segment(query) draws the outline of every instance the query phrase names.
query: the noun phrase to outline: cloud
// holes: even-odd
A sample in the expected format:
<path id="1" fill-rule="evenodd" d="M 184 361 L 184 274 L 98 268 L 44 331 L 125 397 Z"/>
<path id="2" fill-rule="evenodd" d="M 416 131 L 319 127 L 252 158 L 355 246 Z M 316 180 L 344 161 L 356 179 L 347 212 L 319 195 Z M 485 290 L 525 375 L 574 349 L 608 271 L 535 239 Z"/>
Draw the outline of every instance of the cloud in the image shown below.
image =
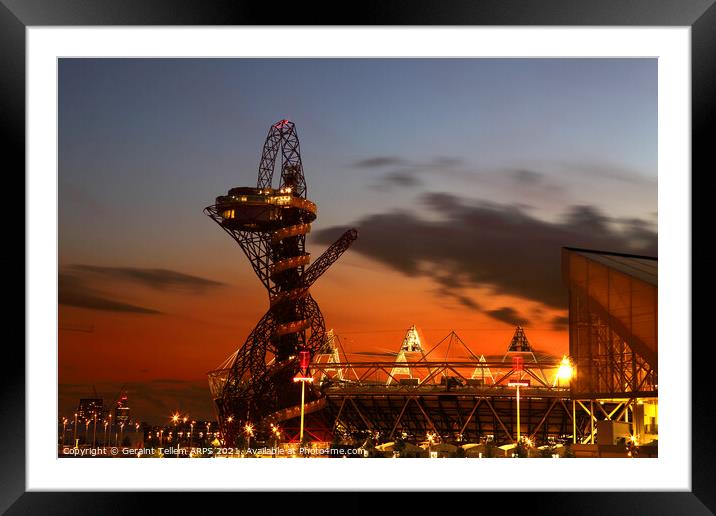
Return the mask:
<path id="1" fill-rule="evenodd" d="M 448 297 L 454 300 L 464 307 L 470 309 L 477 310 L 481 310 L 481 305 L 475 300 L 461 292 L 461 285 L 456 281 L 447 281 L 445 276 L 438 278 L 434 278 L 442 285 L 433 292 L 438 296 Z"/>
<path id="2" fill-rule="evenodd" d="M 421 161 L 415 161 L 395 156 L 374 156 L 353 162 L 352 166 L 358 168 L 373 168 L 396 167 L 408 167 L 415 170 L 427 170 L 454 167 L 463 163 L 463 159 L 458 157 L 438 156 L 429 160 Z"/>
<path id="3" fill-rule="evenodd" d="M 117 301 L 94 289 L 87 286 L 85 282 L 79 277 L 65 273 L 60 273 L 58 279 L 58 300 L 59 304 L 95 310 L 108 311 L 124 313 L 155 314 L 160 314 L 160 311 L 152 309 Z"/>
<path id="4" fill-rule="evenodd" d="M 569 317 L 565 316 L 555 316 L 551 321 L 553 329 L 558 330 L 562 330 L 566 329 L 569 322 Z"/>
<path id="5" fill-rule="evenodd" d="M 422 185 L 423 182 L 417 175 L 402 171 L 394 171 L 383 176 L 383 183 L 400 187 L 416 187 Z"/>
<path id="6" fill-rule="evenodd" d="M 640 219 L 613 219 L 606 216 L 596 207 L 587 205 L 570 206 L 557 221 L 542 220 L 528 213 L 520 206 L 465 199 L 451 194 L 436 192 L 425 194 L 420 198 L 426 212 L 439 217 L 427 219 L 405 210 L 367 216 L 355 223 L 361 235 L 352 249 L 406 275 L 431 277 L 443 288 L 449 284 L 456 293 L 467 287 L 489 287 L 496 293 L 516 296 L 558 308 L 566 308 L 566 290 L 561 279 L 561 247 L 569 246 L 657 256 L 657 236 L 648 223 Z M 345 228 L 333 227 L 314 233 L 317 243 L 330 244 Z"/>
<path id="7" fill-rule="evenodd" d="M 562 163 L 561 167 L 564 172 L 571 175 L 578 174 L 590 178 L 597 178 L 601 181 L 607 179 L 622 183 L 638 186 L 656 186 L 657 181 L 655 177 L 649 177 L 614 163 L 600 162 L 601 163 L 580 162 L 578 163 Z"/>
<path id="8" fill-rule="evenodd" d="M 529 320 L 519 316 L 518 312 L 512 307 L 503 307 L 498 309 L 485 311 L 485 313 L 494 319 L 513 325 L 517 325 L 524 326 L 529 324 Z"/>
<path id="9" fill-rule="evenodd" d="M 211 288 L 225 285 L 224 283 L 167 269 L 155 268 L 107 267 L 90 265 L 76 264 L 70 266 L 71 270 L 99 275 L 109 278 L 124 281 L 131 281 L 158 290 L 186 291 L 193 293 L 202 293 Z"/>
<path id="10" fill-rule="evenodd" d="M 540 183 L 544 179 L 544 174 L 535 171 L 523 169 L 518 169 L 509 172 L 509 174 L 515 182 L 528 186 L 534 186 Z"/>
<path id="11" fill-rule="evenodd" d="M 444 168 L 455 167 L 460 165 L 464 162 L 463 158 L 442 156 L 438 156 L 430 161 L 426 166 L 433 168 Z"/>
<path id="12" fill-rule="evenodd" d="M 352 165 L 357 168 L 379 168 L 389 166 L 395 166 L 409 163 L 401 158 L 392 156 L 376 156 L 356 161 Z"/>
<path id="13" fill-rule="evenodd" d="M 657 191 L 656 171 L 634 169 L 605 159 L 586 158 L 573 162 L 532 159 L 528 161 L 517 158 L 506 163 L 492 163 L 489 158 L 469 162 L 459 157 L 441 156 L 423 160 L 417 160 L 396 156 L 377 156 L 364 160 L 366 165 L 372 165 L 367 178 L 369 189 L 394 194 L 396 190 L 408 191 L 414 189 L 451 191 L 459 195 L 469 191 L 479 191 L 483 198 L 523 208 L 542 217 L 554 220 L 565 206 L 581 204 L 592 205 L 597 198 L 600 207 L 613 216 L 642 216 L 653 209 Z"/>
<path id="14" fill-rule="evenodd" d="M 392 169 L 383 174 L 377 183 L 370 185 L 371 188 L 381 190 L 393 187 L 412 188 L 421 186 L 424 182 L 420 175 L 428 173 L 440 173 L 447 170 L 453 169 L 462 163 L 462 159 L 454 157 L 439 156 L 425 161 L 412 161 L 407 159 L 391 156 L 377 156 L 354 162 L 353 166 L 359 168 Z"/>
<path id="15" fill-rule="evenodd" d="M 478 310 L 482 307 L 475 301 L 471 298 L 458 292 L 454 292 L 450 294 L 462 305 L 467 308 Z"/>

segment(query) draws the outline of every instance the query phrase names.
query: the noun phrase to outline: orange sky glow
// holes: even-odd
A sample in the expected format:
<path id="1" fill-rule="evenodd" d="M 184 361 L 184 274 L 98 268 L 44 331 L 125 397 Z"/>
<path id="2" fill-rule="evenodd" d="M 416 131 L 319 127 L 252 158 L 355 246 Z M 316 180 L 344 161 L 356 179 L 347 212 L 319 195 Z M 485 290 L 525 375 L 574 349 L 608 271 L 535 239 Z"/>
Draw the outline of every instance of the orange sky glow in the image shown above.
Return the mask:
<path id="1" fill-rule="evenodd" d="M 70 414 L 76 407 L 77 395 L 91 397 L 93 384 L 110 399 L 122 386 L 158 380 L 189 382 L 198 388 L 206 383 L 206 375 L 239 347 L 269 305 L 264 291 L 237 245 L 234 255 L 225 257 L 237 271 L 228 278 L 218 278 L 207 271 L 203 276 L 228 283 L 202 295 L 160 292 L 144 287 L 105 282 L 101 287 L 108 291 L 121 288 L 122 300 L 161 310 L 159 315 L 106 312 L 59 305 L 59 384 L 68 387 L 60 400 L 60 410 Z M 427 352 L 453 329 L 475 354 L 503 354 L 516 327 L 460 305 L 435 293 L 430 279 L 422 277 L 410 278 L 347 252 L 310 290 L 321 307 L 328 328 L 336 333 L 350 361 L 393 360 L 385 354 L 397 351 L 407 329 L 415 323 L 425 340 L 424 348 Z M 567 331 L 552 329 L 549 320 L 565 312 L 546 309 L 533 302 L 503 295 L 490 294 L 488 289 L 475 289 L 487 309 L 505 306 L 519 307 L 521 313 L 535 313 L 534 324 L 524 328 L 534 348 L 560 357 L 568 351 Z M 200 412 L 203 417 L 211 417 L 211 405 L 207 386 L 204 411 L 196 400 L 169 399 L 166 403 L 175 403 L 177 410 Z M 466 360 L 466 351 L 453 348 L 446 357 L 443 345 L 430 356 L 435 359 Z M 134 392 L 133 401 L 146 410 L 152 409 L 141 401 L 142 392 Z"/>

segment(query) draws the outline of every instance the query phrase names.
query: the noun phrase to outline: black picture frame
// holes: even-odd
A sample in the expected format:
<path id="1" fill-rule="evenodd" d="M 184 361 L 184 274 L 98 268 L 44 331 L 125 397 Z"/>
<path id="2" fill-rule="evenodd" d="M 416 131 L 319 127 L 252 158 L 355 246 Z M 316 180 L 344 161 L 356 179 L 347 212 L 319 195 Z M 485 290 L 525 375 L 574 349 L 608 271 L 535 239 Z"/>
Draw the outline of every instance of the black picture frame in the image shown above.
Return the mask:
<path id="1" fill-rule="evenodd" d="M 270 2 L 200 1 L 200 0 L 0 0 L 0 119 L 5 130 L 3 151 L 6 176 L 20 176 L 19 171 L 25 168 L 25 29 L 31 26 L 65 26 L 97 25 L 574 25 L 575 26 L 690 26 L 692 31 L 692 181 L 699 169 L 703 175 L 716 169 L 707 129 L 715 121 L 714 90 L 716 90 L 716 6 L 714 0 L 455 0 L 450 2 L 384 0 L 359 3 L 351 8 L 328 10 L 319 3 L 293 3 L 279 9 Z M 551 514 L 712 514 L 716 512 L 716 457 L 713 435 L 715 424 L 708 388 L 699 388 L 698 381 L 707 381 L 709 360 L 692 360 L 692 490 L 690 492 L 568 492 L 568 493 L 512 493 L 478 494 L 480 507 L 490 507 L 492 499 L 509 500 L 510 511 L 547 512 Z M 4 438 L 0 447 L 0 510 L 8 514 L 105 514 L 146 509 L 156 495 L 149 493 L 127 496 L 126 493 L 50 493 L 25 492 L 25 440 L 22 425 L 7 423 L 25 419 L 25 351 L 9 336 L 5 348 L 3 374 L 0 374 L 0 421 L 3 422 Z M 210 511 L 223 510 L 232 494 L 202 494 L 200 503 Z M 373 509 L 373 502 L 354 493 L 341 502 L 351 513 Z M 20 209 L 24 210 L 24 198 L 16 188 L 11 195 L 18 202 L 22 199 L 23 207 L 12 209 L 4 203 L 6 221 L 17 220 Z M 691 357 L 699 357 L 712 344 L 708 341 L 692 340 Z M 273 504 L 285 499 L 297 509 L 302 505 L 294 495 L 272 496 Z M 179 508 L 188 509 L 186 497 L 176 493 L 166 493 Z M 417 497 L 401 498 L 402 505 L 417 501 L 425 508 Z M 5 263 L 20 263 L 20 253 Z M 681 344 L 687 353 L 688 343 Z"/>

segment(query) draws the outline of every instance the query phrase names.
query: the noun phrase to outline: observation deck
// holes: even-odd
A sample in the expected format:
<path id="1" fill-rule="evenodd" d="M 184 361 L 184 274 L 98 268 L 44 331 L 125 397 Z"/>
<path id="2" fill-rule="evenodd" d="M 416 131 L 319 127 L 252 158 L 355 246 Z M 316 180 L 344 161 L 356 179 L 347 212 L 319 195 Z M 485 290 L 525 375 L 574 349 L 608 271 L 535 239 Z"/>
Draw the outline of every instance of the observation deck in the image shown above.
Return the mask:
<path id="1" fill-rule="evenodd" d="M 315 220 L 317 216 L 317 208 L 316 204 L 295 194 L 290 187 L 278 189 L 269 188 L 237 187 L 229 190 L 228 195 L 216 197 L 216 205 L 208 209 L 213 209 L 220 220 L 220 224 L 227 229 L 252 232 L 261 232 L 282 230 L 286 231 L 285 215 L 288 209 L 294 214 L 299 211 L 302 224 L 307 224 Z"/>

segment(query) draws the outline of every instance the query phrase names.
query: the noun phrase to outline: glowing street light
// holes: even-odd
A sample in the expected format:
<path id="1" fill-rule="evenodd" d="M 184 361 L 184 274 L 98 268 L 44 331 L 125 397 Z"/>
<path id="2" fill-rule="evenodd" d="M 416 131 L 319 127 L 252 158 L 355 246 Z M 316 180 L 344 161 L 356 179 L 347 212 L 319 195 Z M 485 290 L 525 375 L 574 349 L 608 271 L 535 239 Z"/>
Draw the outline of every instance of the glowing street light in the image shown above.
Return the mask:
<path id="1" fill-rule="evenodd" d="M 510 380 L 507 386 L 516 387 L 516 411 L 517 441 L 518 445 L 520 441 L 520 387 L 530 387 L 530 379 L 520 379 L 518 380 Z"/>
<path id="2" fill-rule="evenodd" d="M 63 447 L 65 444 L 65 436 L 66 430 L 67 418 L 63 417 L 63 421 L 62 422 L 63 425 L 62 442 Z"/>
<path id="3" fill-rule="evenodd" d="M 562 380 L 566 382 L 570 381 L 574 374 L 574 368 L 569 358 L 565 354 L 561 361 L 559 366 L 553 383 L 553 387 L 556 386 L 558 381 Z"/>
<path id="4" fill-rule="evenodd" d="M 74 423 L 73 440 L 75 443 L 75 447 L 77 444 L 77 422 L 78 414 L 76 411 L 74 414 Z"/>
<path id="5" fill-rule="evenodd" d="M 631 458 L 638 457 L 638 448 L 639 444 L 638 439 L 639 435 L 631 435 L 627 444 L 627 456 Z"/>
<path id="6" fill-rule="evenodd" d="M 310 353 L 306 350 L 301 350 L 299 353 L 299 364 L 301 372 L 294 377 L 292 381 L 301 383 L 301 401 L 300 424 L 300 429 L 299 442 L 303 442 L 304 428 L 305 397 L 305 385 L 307 382 L 312 383 L 314 379 L 306 373 L 310 362 Z"/>
<path id="7" fill-rule="evenodd" d="M 429 447 L 429 455 L 431 459 L 432 457 L 432 445 L 434 444 L 435 440 L 436 434 L 432 432 L 428 432 L 426 435 Z"/>
<path id="8" fill-rule="evenodd" d="M 96 432 L 97 418 L 97 414 L 95 411 L 93 414 L 94 425 L 93 423 L 93 447 L 96 447 Z"/>
<path id="9" fill-rule="evenodd" d="M 244 431 L 247 437 L 247 453 L 249 448 L 250 450 L 250 439 L 254 434 L 254 428 L 252 424 L 251 423 L 247 423 L 244 427 Z"/>
<path id="10" fill-rule="evenodd" d="M 278 446 L 281 434 L 280 427 L 271 423 L 271 429 L 273 433 L 274 433 L 276 446 Z"/>

